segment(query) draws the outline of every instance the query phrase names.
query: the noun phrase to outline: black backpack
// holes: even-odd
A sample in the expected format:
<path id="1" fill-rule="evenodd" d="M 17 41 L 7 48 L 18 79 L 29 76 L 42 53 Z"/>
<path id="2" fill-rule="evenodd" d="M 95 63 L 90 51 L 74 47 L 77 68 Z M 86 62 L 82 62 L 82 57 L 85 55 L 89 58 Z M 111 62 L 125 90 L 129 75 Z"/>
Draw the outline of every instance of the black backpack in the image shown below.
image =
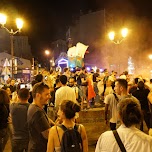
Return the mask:
<path id="1" fill-rule="evenodd" d="M 75 125 L 74 128 L 67 128 L 63 125 L 59 125 L 59 127 L 63 129 L 64 133 L 62 137 L 62 139 L 60 142 L 60 137 L 59 139 L 61 147 L 61 152 L 83 152 L 82 141 L 82 139 L 80 133 L 79 134 L 78 129 L 79 125 Z M 58 136 L 59 137 L 59 133 Z"/>

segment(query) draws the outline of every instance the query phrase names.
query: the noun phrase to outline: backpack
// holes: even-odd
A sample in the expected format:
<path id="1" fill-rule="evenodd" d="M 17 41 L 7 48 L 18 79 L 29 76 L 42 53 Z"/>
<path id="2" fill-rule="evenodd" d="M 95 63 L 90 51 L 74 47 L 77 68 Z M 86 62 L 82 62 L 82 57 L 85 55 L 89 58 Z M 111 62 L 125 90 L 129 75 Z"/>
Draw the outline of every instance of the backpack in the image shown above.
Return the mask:
<path id="1" fill-rule="evenodd" d="M 82 143 L 82 139 L 80 133 L 79 134 L 78 129 L 79 125 L 75 125 L 74 128 L 67 128 L 63 125 L 59 125 L 59 126 L 64 132 L 63 137 L 62 135 L 62 139 L 60 142 L 60 137 L 59 139 L 61 147 L 61 152 L 82 152 L 83 150 Z M 58 136 L 59 137 L 59 133 Z M 58 134 L 58 131 L 57 132 Z"/>

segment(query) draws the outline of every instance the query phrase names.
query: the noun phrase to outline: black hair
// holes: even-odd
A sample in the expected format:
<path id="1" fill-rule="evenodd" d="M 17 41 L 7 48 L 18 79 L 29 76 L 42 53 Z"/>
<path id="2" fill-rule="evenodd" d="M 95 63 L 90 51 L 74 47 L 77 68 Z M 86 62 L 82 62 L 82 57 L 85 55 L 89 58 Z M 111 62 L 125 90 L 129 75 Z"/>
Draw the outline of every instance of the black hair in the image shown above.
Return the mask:
<path id="1" fill-rule="evenodd" d="M 138 87 L 140 90 L 144 89 L 144 82 L 143 81 L 139 81 L 138 83 Z"/>
<path id="2" fill-rule="evenodd" d="M 143 120 L 143 116 L 142 115 L 140 106 L 137 102 L 135 98 L 131 97 L 130 98 L 126 98 L 124 99 L 120 102 L 119 102 L 118 106 L 118 110 L 120 117 L 122 121 L 125 125 L 127 127 L 132 127 L 130 126 L 137 124 L 141 124 L 139 123 Z"/>
<path id="3" fill-rule="evenodd" d="M 39 82 L 42 82 L 43 78 L 43 75 L 42 74 L 38 74 L 37 76 L 36 74 L 35 80 Z"/>
<path id="4" fill-rule="evenodd" d="M 116 82 L 118 82 L 120 86 L 121 86 L 127 90 L 128 84 L 127 80 L 123 79 L 117 79 Z"/>
<path id="5" fill-rule="evenodd" d="M 60 79 L 58 78 L 55 80 L 55 84 L 58 84 L 60 81 Z"/>
<path id="6" fill-rule="evenodd" d="M 85 67 L 82 67 L 83 72 L 85 69 Z"/>
<path id="7" fill-rule="evenodd" d="M 115 82 L 114 80 L 111 84 L 112 89 L 114 90 L 115 86 Z"/>
<path id="8" fill-rule="evenodd" d="M 39 82 L 35 80 L 34 79 L 31 83 L 32 87 L 37 83 Z"/>
<path id="9" fill-rule="evenodd" d="M 135 84 L 139 84 L 138 83 L 139 78 L 135 78 L 134 80 Z"/>
<path id="10" fill-rule="evenodd" d="M 62 74 L 59 78 L 61 83 L 64 85 L 67 83 L 67 76 L 63 75 Z"/>
<path id="11" fill-rule="evenodd" d="M 37 97 L 36 96 L 36 93 L 41 93 L 45 90 L 43 89 L 49 89 L 49 86 L 43 83 L 43 82 L 39 82 L 35 84 L 33 88 L 32 93 L 33 98 Z"/>
<path id="12" fill-rule="evenodd" d="M 27 100 L 29 98 L 30 94 L 28 89 L 24 88 L 20 89 L 19 88 L 18 95 L 21 100 Z"/>
<path id="13" fill-rule="evenodd" d="M 63 71 L 65 72 L 69 70 L 68 69 L 66 66 Z"/>
<path id="14" fill-rule="evenodd" d="M 0 105 L 7 104 L 11 101 L 10 100 L 8 93 L 7 94 L 6 90 L 2 89 L 0 89 Z"/>
<path id="15" fill-rule="evenodd" d="M 62 112 L 63 111 L 65 115 L 65 116 L 67 119 L 71 119 L 75 117 L 75 113 L 80 111 L 80 106 L 76 103 L 72 101 L 68 100 L 64 100 L 64 102 L 63 100 L 60 106 Z"/>

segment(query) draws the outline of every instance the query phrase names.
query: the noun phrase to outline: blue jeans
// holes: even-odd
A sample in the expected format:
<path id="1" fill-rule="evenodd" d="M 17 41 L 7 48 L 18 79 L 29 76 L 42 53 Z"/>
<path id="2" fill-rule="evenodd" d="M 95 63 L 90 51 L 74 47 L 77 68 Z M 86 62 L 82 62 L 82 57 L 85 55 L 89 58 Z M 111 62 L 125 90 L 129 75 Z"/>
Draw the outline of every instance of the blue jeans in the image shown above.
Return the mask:
<path id="1" fill-rule="evenodd" d="M 0 152 L 4 152 L 3 151 L 8 140 L 9 135 L 8 134 L 8 128 L 3 128 L 5 129 L 0 129 Z"/>
<path id="2" fill-rule="evenodd" d="M 28 150 L 28 146 L 29 140 L 27 139 L 22 140 L 20 139 L 12 139 L 12 152 L 27 152 Z"/>

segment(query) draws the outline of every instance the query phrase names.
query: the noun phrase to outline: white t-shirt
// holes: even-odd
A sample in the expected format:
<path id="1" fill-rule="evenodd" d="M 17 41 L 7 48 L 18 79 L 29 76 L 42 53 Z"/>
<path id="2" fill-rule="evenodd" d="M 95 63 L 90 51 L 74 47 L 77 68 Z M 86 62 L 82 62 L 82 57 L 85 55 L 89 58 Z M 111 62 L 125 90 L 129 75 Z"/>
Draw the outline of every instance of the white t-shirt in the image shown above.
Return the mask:
<path id="1" fill-rule="evenodd" d="M 118 102 L 115 97 L 113 93 L 112 94 L 108 94 L 105 98 L 104 103 L 109 105 L 110 117 L 110 122 L 113 123 L 117 123 L 117 106 Z"/>
<path id="2" fill-rule="evenodd" d="M 69 100 L 77 103 L 76 98 L 75 91 L 71 88 L 68 86 L 63 86 L 61 87 L 56 91 L 55 96 L 55 107 L 58 107 L 60 103 L 64 100 Z"/>
<path id="3" fill-rule="evenodd" d="M 127 152 L 152 152 L 152 137 L 146 134 L 138 129 L 134 127 L 132 127 L 128 128 L 123 125 L 121 125 L 117 130 L 118 133 Z M 121 152 L 121 151 L 117 143 L 112 131 L 107 131 L 100 135 L 97 143 L 95 152 Z"/>

